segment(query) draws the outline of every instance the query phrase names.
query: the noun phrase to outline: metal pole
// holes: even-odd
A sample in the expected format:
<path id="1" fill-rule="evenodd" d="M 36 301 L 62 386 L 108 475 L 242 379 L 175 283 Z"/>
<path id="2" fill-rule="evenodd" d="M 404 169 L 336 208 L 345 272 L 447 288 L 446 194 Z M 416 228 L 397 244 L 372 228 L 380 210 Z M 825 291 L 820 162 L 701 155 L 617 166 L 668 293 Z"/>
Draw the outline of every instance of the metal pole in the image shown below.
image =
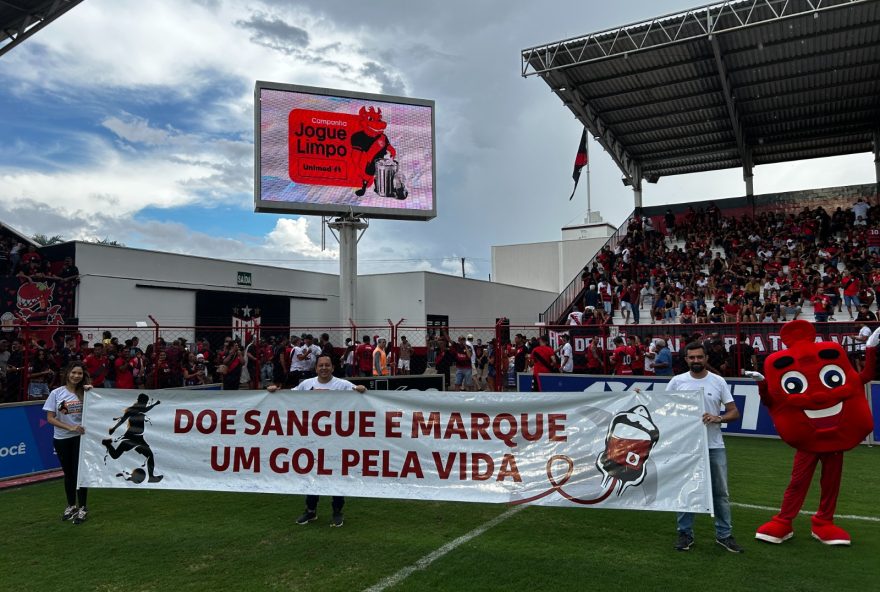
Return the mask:
<path id="1" fill-rule="evenodd" d="M 634 194 L 634 208 L 636 211 L 640 211 L 642 207 L 642 174 L 641 167 L 637 164 L 632 166 L 631 174 L 632 186 Z"/>
<path id="2" fill-rule="evenodd" d="M 639 211 L 642 207 L 642 194 L 641 183 L 633 184 L 634 202 L 634 208 Z"/>
<path id="3" fill-rule="evenodd" d="M 345 325 L 355 322 L 357 318 L 356 308 L 357 292 L 357 245 L 359 238 L 356 233 L 360 230 L 366 231 L 368 223 L 362 219 L 351 217 L 344 218 L 340 217 L 328 223 L 328 227 L 338 233 L 338 239 L 340 247 L 340 289 L 339 293 L 340 309 L 340 324 Z"/>
<path id="4" fill-rule="evenodd" d="M 590 172 L 589 147 L 589 137 L 585 145 L 587 157 L 586 156 L 587 182 L 587 222 L 588 224 L 592 223 L 591 208 L 591 195 Z"/>
<path id="5" fill-rule="evenodd" d="M 465 259 L 463 256 L 461 259 L 461 266 L 462 274 L 462 278 L 464 278 L 466 277 L 465 272 Z"/>
<path id="6" fill-rule="evenodd" d="M 875 167 L 875 174 L 876 192 L 880 195 L 880 130 L 875 130 L 873 134 L 874 161 Z"/>

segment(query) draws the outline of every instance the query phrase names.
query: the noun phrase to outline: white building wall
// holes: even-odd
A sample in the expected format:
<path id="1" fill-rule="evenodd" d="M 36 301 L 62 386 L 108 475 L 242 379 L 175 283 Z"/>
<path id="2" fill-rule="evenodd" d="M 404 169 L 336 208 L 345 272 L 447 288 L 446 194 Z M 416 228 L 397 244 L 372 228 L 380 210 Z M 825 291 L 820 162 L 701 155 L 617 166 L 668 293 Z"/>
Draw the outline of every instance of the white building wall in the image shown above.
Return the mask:
<path id="1" fill-rule="evenodd" d="M 407 325 L 425 325 L 425 272 L 406 272 L 394 274 L 382 274 L 359 276 L 357 297 L 358 325 L 386 326 L 389 318 L 395 325 L 402 317 Z"/>
<path id="2" fill-rule="evenodd" d="M 558 241 L 524 244 L 492 246 L 491 256 L 492 260 L 492 280 L 497 283 L 521 286 L 538 290 L 556 291 L 560 281 L 560 262 Z"/>
<path id="3" fill-rule="evenodd" d="M 156 252 L 78 243 L 76 257 L 81 276 L 77 299 L 77 315 L 81 325 L 93 332 L 112 326 L 131 326 L 153 314 L 161 326 L 191 326 L 195 324 L 196 289 L 238 292 L 258 292 L 290 296 L 291 324 L 296 327 L 339 327 L 339 276 Z M 556 291 L 545 291 L 427 272 L 407 272 L 361 276 L 358 282 L 358 326 L 385 327 L 389 318 L 395 324 L 403 318 L 408 326 L 426 326 L 426 315 L 446 315 L 452 326 L 493 327 L 497 317 L 509 317 L 513 324 L 532 324 L 556 296 Z M 251 287 L 237 285 L 238 271 L 251 272 L 253 283 Z M 173 332 L 165 337 L 193 337 Z"/>
<path id="4" fill-rule="evenodd" d="M 492 246 L 492 278 L 494 282 L 521 286 L 538 290 L 560 292 L 576 277 L 580 274 L 586 264 L 607 241 L 609 237 L 577 239 L 547 242 Z"/>
<path id="5" fill-rule="evenodd" d="M 543 312 L 556 297 L 558 293 L 551 291 L 541 291 L 527 288 L 433 273 L 425 273 L 426 315 L 449 315 L 449 326 L 494 326 L 496 318 L 508 317 L 513 325 L 530 325 L 538 321 L 538 314 Z"/>
<path id="6" fill-rule="evenodd" d="M 337 275 L 271 267 L 175 254 L 81 243 L 76 244 L 76 264 L 80 271 L 80 283 L 77 301 L 77 313 L 81 325 L 112 322 L 122 324 L 131 324 L 152 314 L 162 325 L 193 325 L 195 321 L 195 290 L 265 293 L 290 296 L 291 323 L 303 326 L 338 325 L 339 305 L 338 293 L 339 283 Z M 252 286 L 238 286 L 237 281 L 239 271 L 251 273 Z"/>

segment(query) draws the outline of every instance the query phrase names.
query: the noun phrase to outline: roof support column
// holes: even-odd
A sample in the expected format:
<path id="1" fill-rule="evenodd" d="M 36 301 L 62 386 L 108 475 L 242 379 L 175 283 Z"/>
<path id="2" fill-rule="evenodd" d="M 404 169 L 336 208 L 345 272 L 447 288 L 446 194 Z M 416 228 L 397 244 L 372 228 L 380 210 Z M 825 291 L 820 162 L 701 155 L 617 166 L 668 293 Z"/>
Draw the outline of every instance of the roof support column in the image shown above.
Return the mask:
<path id="1" fill-rule="evenodd" d="M 642 210 L 642 178 L 641 167 L 635 163 L 631 169 L 631 179 L 634 196 L 634 207 L 637 212 Z"/>
<path id="2" fill-rule="evenodd" d="M 750 197 L 754 195 L 753 180 L 753 167 L 751 149 L 749 146 L 745 146 L 743 152 L 744 157 L 743 160 L 743 176 L 746 187 L 746 196 Z"/>
<path id="3" fill-rule="evenodd" d="M 880 193 L 880 129 L 876 129 L 873 134 L 874 161 L 875 167 L 875 182 L 877 186 L 877 192 Z"/>

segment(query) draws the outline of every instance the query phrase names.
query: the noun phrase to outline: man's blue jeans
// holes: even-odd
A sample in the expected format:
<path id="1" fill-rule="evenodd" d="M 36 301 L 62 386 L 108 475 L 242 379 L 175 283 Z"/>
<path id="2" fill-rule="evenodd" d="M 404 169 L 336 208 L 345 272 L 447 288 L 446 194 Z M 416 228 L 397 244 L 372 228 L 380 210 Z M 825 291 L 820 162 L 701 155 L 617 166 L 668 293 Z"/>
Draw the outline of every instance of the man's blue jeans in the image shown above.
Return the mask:
<path id="1" fill-rule="evenodd" d="M 723 539 L 731 535 L 732 529 L 730 505 L 728 488 L 726 451 L 723 447 L 716 449 L 709 449 L 709 459 L 715 521 L 716 538 Z M 678 532 L 693 536 L 694 513 L 678 513 L 677 518 Z"/>

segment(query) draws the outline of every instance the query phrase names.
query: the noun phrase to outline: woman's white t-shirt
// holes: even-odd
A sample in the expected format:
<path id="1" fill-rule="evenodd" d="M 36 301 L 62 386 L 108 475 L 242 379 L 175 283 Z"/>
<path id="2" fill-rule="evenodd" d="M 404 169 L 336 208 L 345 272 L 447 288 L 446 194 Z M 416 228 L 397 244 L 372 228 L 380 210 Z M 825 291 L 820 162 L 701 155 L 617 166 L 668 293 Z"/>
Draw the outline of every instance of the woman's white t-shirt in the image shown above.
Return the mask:
<path id="1" fill-rule="evenodd" d="M 44 405 L 42 410 L 54 412 L 57 420 L 72 427 L 82 425 L 83 401 L 79 399 L 75 393 L 71 393 L 66 387 L 62 386 L 55 389 L 51 392 Z M 56 426 L 54 426 L 54 439 L 64 439 L 78 437 L 80 434 L 76 432 Z"/>

